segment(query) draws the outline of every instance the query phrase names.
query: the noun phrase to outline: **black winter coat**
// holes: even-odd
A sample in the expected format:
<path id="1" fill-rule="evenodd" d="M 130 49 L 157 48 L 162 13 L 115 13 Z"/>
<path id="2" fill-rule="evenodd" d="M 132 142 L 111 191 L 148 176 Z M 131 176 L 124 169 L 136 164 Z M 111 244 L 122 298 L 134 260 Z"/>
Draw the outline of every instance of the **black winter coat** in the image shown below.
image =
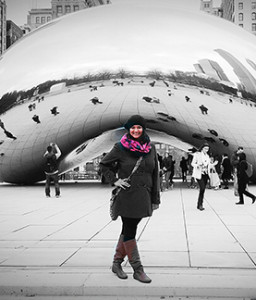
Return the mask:
<path id="1" fill-rule="evenodd" d="M 246 160 L 242 160 L 237 166 L 237 170 L 238 184 L 239 186 L 239 183 L 244 184 L 248 184 L 249 182 L 249 177 L 247 175 L 246 171 L 248 167 L 247 162 Z"/>
<path id="2" fill-rule="evenodd" d="M 154 145 L 152 145 L 151 151 L 145 155 L 137 171 L 132 175 L 130 183 L 131 187 L 121 191 L 117 197 L 117 211 L 119 216 L 131 218 L 140 218 L 147 217 L 152 215 L 152 204 L 160 204 L 159 183 L 159 172 L 157 154 Z M 131 173 L 138 159 L 138 157 L 131 151 L 123 147 L 120 142 L 115 144 L 111 151 L 104 157 L 100 163 L 101 170 L 108 182 L 113 183 L 118 180 L 118 178 L 127 178 Z M 117 163 L 117 171 L 118 177 L 117 179 L 113 171 L 113 165 Z"/>

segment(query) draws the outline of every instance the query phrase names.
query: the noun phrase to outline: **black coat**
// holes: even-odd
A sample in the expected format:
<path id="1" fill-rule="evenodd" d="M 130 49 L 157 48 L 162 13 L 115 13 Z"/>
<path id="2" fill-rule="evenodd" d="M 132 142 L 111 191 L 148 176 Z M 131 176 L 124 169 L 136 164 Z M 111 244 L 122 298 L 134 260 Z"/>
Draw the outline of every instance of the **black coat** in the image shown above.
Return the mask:
<path id="1" fill-rule="evenodd" d="M 238 186 L 241 182 L 241 184 L 245 185 L 249 183 L 249 178 L 246 172 L 246 171 L 248 167 L 247 162 L 246 160 L 242 160 L 242 162 L 241 160 L 237 166 L 237 170 Z"/>
<path id="2" fill-rule="evenodd" d="M 132 218 L 140 218 L 147 217 L 152 215 L 152 204 L 160 204 L 159 183 L 159 172 L 157 154 L 154 145 L 152 145 L 151 151 L 145 155 L 137 171 L 132 175 L 130 183 L 131 187 L 121 191 L 117 197 L 117 211 L 120 216 Z M 127 178 L 131 173 L 135 165 L 138 158 L 133 152 L 123 147 L 120 142 L 115 144 L 111 151 L 104 157 L 100 163 L 101 170 L 108 182 L 113 183 L 119 178 Z M 115 175 L 112 170 L 113 164 L 117 164 L 117 170 L 118 178 Z"/>
<path id="3" fill-rule="evenodd" d="M 223 179 L 225 180 L 226 179 L 228 180 L 232 178 L 232 166 L 229 158 L 227 157 L 225 157 L 222 162 L 223 169 L 222 178 Z"/>

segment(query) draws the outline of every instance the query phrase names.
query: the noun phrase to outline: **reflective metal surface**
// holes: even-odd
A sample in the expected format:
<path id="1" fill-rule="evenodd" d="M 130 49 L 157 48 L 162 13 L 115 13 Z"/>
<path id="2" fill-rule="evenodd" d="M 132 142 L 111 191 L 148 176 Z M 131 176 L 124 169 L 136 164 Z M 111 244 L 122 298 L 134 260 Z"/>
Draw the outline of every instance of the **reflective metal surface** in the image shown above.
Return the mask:
<path id="1" fill-rule="evenodd" d="M 160 133 L 153 135 L 155 140 L 166 141 L 166 134 L 174 137 L 169 142 L 180 147 L 187 145 L 198 147 L 203 141 L 208 141 L 214 153 L 231 153 L 239 146 L 244 146 L 249 160 L 255 164 L 256 142 L 254 135 L 256 125 L 254 121 L 256 108 L 253 100 L 256 94 L 256 41 L 254 36 L 228 21 L 200 12 L 189 12 L 167 0 L 123 0 L 113 4 L 79 11 L 49 23 L 25 37 L 8 50 L 0 60 L 0 117 L 8 131 L 12 133 L 17 139 L 8 138 L 0 127 L 0 175 L 3 181 L 18 183 L 29 183 L 44 179 L 42 156 L 49 142 L 57 142 L 63 153 L 60 170 L 64 171 L 107 150 L 107 144 L 98 142 L 104 138 L 108 140 L 131 114 L 140 113 L 147 119 L 149 128 Z M 50 111 L 54 106 L 58 107 L 59 114 L 53 115 Z M 40 124 L 31 118 L 35 115 L 39 115 Z M 36 104 L 36 109 L 29 110 L 30 104 Z M 119 138 L 118 134 L 114 135 L 113 142 Z"/>

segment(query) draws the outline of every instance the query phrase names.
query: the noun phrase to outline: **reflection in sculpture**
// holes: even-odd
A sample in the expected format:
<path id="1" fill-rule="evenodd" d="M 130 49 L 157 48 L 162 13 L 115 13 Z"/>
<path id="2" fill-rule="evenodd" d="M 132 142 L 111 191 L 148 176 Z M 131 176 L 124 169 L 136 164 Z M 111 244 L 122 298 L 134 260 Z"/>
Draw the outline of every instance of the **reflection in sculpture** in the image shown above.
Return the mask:
<path id="1" fill-rule="evenodd" d="M 44 179 L 42 156 L 47 145 L 51 142 L 57 142 L 62 152 L 60 171 L 64 172 L 107 151 L 122 134 L 122 124 L 131 114 L 140 114 L 147 119 L 150 134 L 155 141 L 168 143 L 185 151 L 191 148 L 198 147 L 204 140 L 210 143 L 215 154 L 232 153 L 240 146 L 244 147 L 248 160 L 256 166 L 255 114 L 256 76 L 256 44 L 255 37 L 233 24 L 221 19 L 199 12 L 189 12 L 178 6 L 174 7 L 171 1 L 123 0 L 113 4 L 80 11 L 46 24 L 25 37 L 7 51 L 0 60 L 0 118 L 6 129 L 0 128 L 0 178 L 4 181 L 14 183 L 33 183 Z M 190 30 L 184 27 L 189 18 Z M 7 137 L 6 131 L 10 133 L 14 138 Z"/>

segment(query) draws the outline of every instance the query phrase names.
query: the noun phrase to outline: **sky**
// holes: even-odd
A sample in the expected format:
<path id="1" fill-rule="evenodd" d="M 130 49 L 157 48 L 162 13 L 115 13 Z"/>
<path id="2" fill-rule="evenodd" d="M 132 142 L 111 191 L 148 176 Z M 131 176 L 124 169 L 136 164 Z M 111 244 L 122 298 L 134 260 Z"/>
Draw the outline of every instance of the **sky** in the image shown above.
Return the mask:
<path id="1" fill-rule="evenodd" d="M 6 0 L 7 8 L 7 18 L 8 20 L 12 20 L 15 24 L 19 26 L 23 25 L 27 23 L 27 19 L 28 11 L 29 11 L 33 8 L 51 8 L 51 0 Z"/>
<path id="2" fill-rule="evenodd" d="M 12 21 L 19 26 L 23 25 L 27 23 L 27 19 L 28 11 L 32 9 L 33 8 L 51 8 L 51 0 L 6 0 L 7 8 L 7 19 Z M 183 4 L 192 10 L 199 10 L 200 8 L 200 0 L 169 0 L 170 2 L 177 3 L 185 3 Z M 117 1 L 123 1 L 121 0 L 111 0 L 112 2 L 113 3 Z"/>

